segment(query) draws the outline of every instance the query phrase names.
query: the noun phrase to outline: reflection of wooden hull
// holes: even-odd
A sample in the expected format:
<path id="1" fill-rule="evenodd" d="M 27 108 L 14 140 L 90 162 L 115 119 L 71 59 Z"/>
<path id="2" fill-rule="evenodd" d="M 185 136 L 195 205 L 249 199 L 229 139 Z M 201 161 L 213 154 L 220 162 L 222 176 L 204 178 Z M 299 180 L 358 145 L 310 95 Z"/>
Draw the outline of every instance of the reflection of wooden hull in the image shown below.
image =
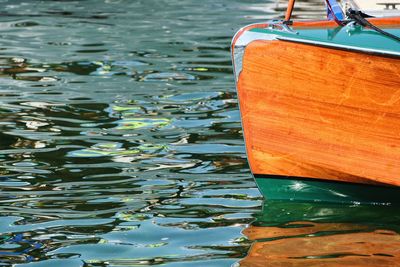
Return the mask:
<path id="1" fill-rule="evenodd" d="M 248 239 L 254 242 L 247 255 L 240 263 L 240 267 L 294 266 L 398 266 L 400 259 L 399 211 L 398 206 L 389 206 L 351 205 L 336 204 L 278 201 L 266 201 L 263 212 L 256 216 L 257 220 L 243 232 Z"/>
<path id="2" fill-rule="evenodd" d="M 350 49 L 336 44 L 332 47 L 317 42 L 298 40 L 281 40 L 275 36 L 281 33 L 271 31 L 268 38 L 259 38 L 263 32 L 259 31 L 256 38 L 242 47 L 240 73 L 236 69 L 238 94 L 248 158 L 253 174 L 261 175 L 293 176 L 365 184 L 382 184 L 400 186 L 400 54 L 395 50 L 391 55 L 370 47 L 364 48 L 360 44 L 360 52 L 353 45 Z M 233 49 L 237 49 L 236 42 L 240 43 L 240 32 L 233 44 Z"/>
<path id="3" fill-rule="evenodd" d="M 286 266 L 304 266 L 304 267 L 317 266 L 398 266 L 400 259 L 400 255 L 398 248 L 400 245 L 400 237 L 396 232 L 390 231 L 369 231 L 358 233 L 346 233 L 346 231 L 359 231 L 356 225 L 340 224 L 319 224 L 315 223 L 310 225 L 310 236 L 306 235 L 288 239 L 254 243 L 248 255 L 240 264 L 241 267 L 265 267 L 269 266 L 273 267 Z M 246 234 L 256 235 L 264 231 L 267 233 L 273 232 L 278 238 L 288 234 L 289 231 L 279 231 L 284 229 L 276 227 L 270 227 L 267 229 L 253 227 L 246 230 Z M 343 234 L 315 236 L 311 234 L 323 231 L 343 231 Z"/>

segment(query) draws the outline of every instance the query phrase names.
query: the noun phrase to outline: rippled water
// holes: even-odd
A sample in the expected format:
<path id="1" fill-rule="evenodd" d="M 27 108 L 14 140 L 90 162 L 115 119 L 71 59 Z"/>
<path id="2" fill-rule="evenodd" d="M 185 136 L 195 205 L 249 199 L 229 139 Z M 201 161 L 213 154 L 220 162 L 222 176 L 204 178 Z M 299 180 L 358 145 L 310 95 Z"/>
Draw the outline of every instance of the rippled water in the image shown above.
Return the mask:
<path id="1" fill-rule="evenodd" d="M 398 206 L 372 205 L 320 203 L 319 202 L 307 203 L 288 201 L 265 201 L 262 212 L 255 215 L 256 219 L 244 232 L 248 239 L 254 241 L 245 258 L 240 261 L 240 267 L 291 266 L 301 267 L 318 266 L 399 266 L 400 254 L 400 215 Z"/>
<path id="2" fill-rule="evenodd" d="M 240 27 L 257 21 L 281 16 L 284 5 L 268 1 L 210 0 L 167 0 L 126 1 L 120 0 L 54 1 L 0 0 L 1 11 L 0 24 L 0 211 L 0 266 L 132 266 L 149 265 L 178 266 L 226 266 L 248 263 L 241 261 L 247 254 L 254 239 L 241 233 L 262 209 L 261 197 L 248 170 L 232 73 L 229 45 L 234 32 Z M 318 1 L 300 2 L 296 15 L 302 17 L 319 17 L 324 9 Z"/>

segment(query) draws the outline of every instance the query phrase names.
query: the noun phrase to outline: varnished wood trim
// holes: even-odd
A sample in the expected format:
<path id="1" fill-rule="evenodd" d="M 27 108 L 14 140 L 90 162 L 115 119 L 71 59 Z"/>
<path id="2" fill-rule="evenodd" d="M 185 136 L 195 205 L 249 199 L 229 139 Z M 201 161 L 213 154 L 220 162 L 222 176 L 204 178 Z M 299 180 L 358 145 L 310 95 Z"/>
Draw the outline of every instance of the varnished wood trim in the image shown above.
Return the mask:
<path id="1" fill-rule="evenodd" d="M 315 20 L 313 21 L 294 21 L 293 23 L 293 27 L 296 28 L 322 28 L 320 27 L 327 28 L 334 28 L 338 27 L 338 25 L 335 21 L 331 20 Z M 400 27 L 400 17 L 386 17 L 382 18 L 368 18 L 367 20 L 373 24 L 377 26 L 395 26 Z"/>

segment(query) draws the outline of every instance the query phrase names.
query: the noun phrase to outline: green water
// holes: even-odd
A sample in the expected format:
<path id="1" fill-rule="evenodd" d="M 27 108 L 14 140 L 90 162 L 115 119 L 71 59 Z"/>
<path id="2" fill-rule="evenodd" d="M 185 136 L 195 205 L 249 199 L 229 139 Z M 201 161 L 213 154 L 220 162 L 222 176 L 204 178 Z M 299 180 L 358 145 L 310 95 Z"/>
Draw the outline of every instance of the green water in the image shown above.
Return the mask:
<path id="1" fill-rule="evenodd" d="M 242 263 L 253 243 L 242 232 L 258 216 L 263 204 L 247 165 L 232 72 L 229 45 L 234 32 L 241 26 L 282 15 L 282 5 L 267 1 L 189 0 L 151 0 L 141 1 L 106 0 L 68 1 L 0 0 L 0 259 L 0 266 L 145 266 L 149 265 L 176 266 L 229 266 Z M 299 3 L 298 17 L 316 17 L 323 8 L 313 3 Z M 389 227 L 384 220 L 382 228 Z M 292 221 L 303 220 L 297 216 Z"/>

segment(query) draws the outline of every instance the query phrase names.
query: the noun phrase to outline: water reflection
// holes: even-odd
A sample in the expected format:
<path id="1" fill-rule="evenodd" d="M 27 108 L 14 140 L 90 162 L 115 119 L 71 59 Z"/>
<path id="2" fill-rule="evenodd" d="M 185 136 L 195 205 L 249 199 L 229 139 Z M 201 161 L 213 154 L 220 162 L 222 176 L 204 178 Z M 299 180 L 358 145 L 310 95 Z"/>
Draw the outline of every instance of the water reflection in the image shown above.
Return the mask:
<path id="1" fill-rule="evenodd" d="M 206 0 L 202 1 L 153 0 L 145 1 L 94 0 L 76 1 L 0 0 L 0 165 L 0 265 L 33 266 L 120 266 L 164 264 L 171 266 L 229 266 L 245 256 L 251 243 L 241 235 L 242 229 L 253 219 L 252 214 L 260 209 L 260 195 L 249 172 L 244 148 L 229 51 L 231 37 L 240 26 L 275 17 L 275 3 L 265 3 L 265 9 L 249 8 L 258 4 L 251 1 Z M 321 16 L 315 12 L 311 16 Z"/>
<path id="2" fill-rule="evenodd" d="M 319 203 L 314 202 L 310 203 L 287 201 L 265 201 L 262 213 L 258 214 L 256 221 L 244 231 L 245 235 L 254 242 L 246 257 L 240 262 L 240 266 L 330 266 L 396 266 L 399 261 L 400 254 L 398 249 L 400 245 L 400 215 L 398 206 L 372 205 L 351 205 Z"/>

